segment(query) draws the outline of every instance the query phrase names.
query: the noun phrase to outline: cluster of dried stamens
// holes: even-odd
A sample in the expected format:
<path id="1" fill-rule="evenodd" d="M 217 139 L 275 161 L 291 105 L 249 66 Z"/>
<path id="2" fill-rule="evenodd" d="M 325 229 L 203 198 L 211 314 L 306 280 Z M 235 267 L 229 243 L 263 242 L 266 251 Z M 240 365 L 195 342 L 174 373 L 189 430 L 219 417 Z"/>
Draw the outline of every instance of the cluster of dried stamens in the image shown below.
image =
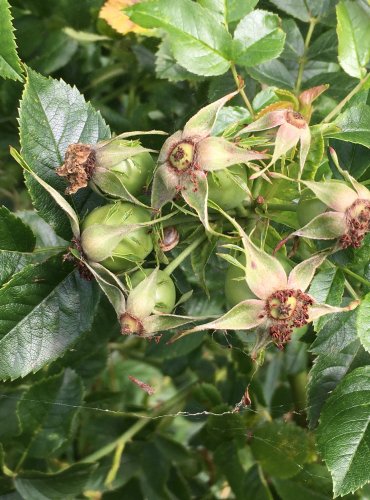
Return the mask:
<path id="1" fill-rule="evenodd" d="M 365 236 L 370 229 L 370 202 L 367 200 L 358 199 L 347 209 L 345 214 L 347 227 L 347 232 L 339 239 L 340 246 L 345 249 L 351 246 L 358 249 L 360 247 Z"/>
<path id="2" fill-rule="evenodd" d="M 94 172 L 96 161 L 96 152 L 89 144 L 76 143 L 68 146 L 65 156 L 64 164 L 56 169 L 57 174 L 62 177 L 66 177 L 70 185 L 66 190 L 66 194 L 73 194 L 81 188 L 86 187 Z"/>
<path id="3" fill-rule="evenodd" d="M 268 321 L 270 334 L 277 347 L 281 348 L 289 341 L 294 328 L 298 328 L 303 326 L 308 323 L 309 317 L 308 311 L 310 306 L 314 304 L 311 297 L 300 290 L 292 289 L 275 291 L 266 301 L 265 310 L 265 314 Z"/>

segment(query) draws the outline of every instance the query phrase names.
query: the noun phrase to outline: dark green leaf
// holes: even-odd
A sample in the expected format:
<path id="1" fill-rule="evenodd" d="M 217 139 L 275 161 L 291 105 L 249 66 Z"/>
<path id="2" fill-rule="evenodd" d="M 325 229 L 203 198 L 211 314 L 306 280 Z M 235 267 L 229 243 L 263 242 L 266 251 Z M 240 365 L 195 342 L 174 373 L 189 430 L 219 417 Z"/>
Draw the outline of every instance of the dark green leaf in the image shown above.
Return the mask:
<path id="1" fill-rule="evenodd" d="M 0 249 L 21 252 L 32 252 L 35 246 L 36 241 L 31 229 L 5 207 L 0 207 Z"/>
<path id="2" fill-rule="evenodd" d="M 23 499 L 32 500 L 70 500 L 80 496 L 84 490 L 87 482 L 91 473 L 95 469 L 95 464 L 75 464 L 70 467 L 65 469 L 58 473 L 26 472 L 18 474 L 15 480 L 15 484 L 17 491 L 21 494 Z"/>
<path id="3" fill-rule="evenodd" d="M 344 291 L 344 277 L 342 271 L 335 268 L 331 268 L 321 272 L 316 275 L 313 280 L 310 287 L 309 292 L 316 300 L 319 303 L 323 303 L 335 306 L 339 306 L 341 303 Z M 332 317 L 324 316 L 315 321 L 315 330 L 318 332 Z"/>
<path id="4" fill-rule="evenodd" d="M 230 57 L 231 37 L 225 29 L 208 10 L 190 0 L 180 0 L 170 3 L 166 0 L 154 0 L 150 2 L 136 4 L 126 10 L 132 20 L 136 23 L 147 28 L 160 28 L 168 33 L 172 51 L 178 63 L 189 71 L 198 75 L 213 76 L 225 73 L 230 67 Z"/>
<path id="5" fill-rule="evenodd" d="M 55 168 L 62 164 L 65 151 L 69 144 L 80 142 L 93 144 L 109 136 L 109 130 L 100 115 L 86 102 L 79 92 L 62 81 L 57 81 L 40 75 L 29 69 L 27 81 L 20 107 L 20 135 L 22 148 L 25 160 L 36 173 L 60 192 L 64 191 L 66 186 L 65 182 L 55 174 Z M 68 220 L 63 212 L 41 186 L 27 174 L 27 184 L 35 207 L 43 218 L 47 220 L 59 235 L 69 240 L 71 236 L 71 232 Z M 74 206 L 80 213 L 84 214 L 88 208 L 96 205 L 101 200 L 87 188 L 73 197 Z"/>
<path id="6" fill-rule="evenodd" d="M 329 136 L 343 141 L 347 141 L 365 146 L 370 148 L 370 106 L 364 104 L 355 106 L 348 109 L 338 116 L 335 123 L 339 128 L 339 132 L 330 133 Z"/>
<path id="7" fill-rule="evenodd" d="M 309 59 L 314 59 L 322 61 L 331 62 L 335 61 L 337 56 L 337 35 L 334 29 L 330 29 L 319 36 L 314 40 L 310 46 L 308 51 L 308 55 Z"/>
<path id="8" fill-rule="evenodd" d="M 305 431 L 292 423 L 267 422 L 255 430 L 251 445 L 253 453 L 256 459 L 267 473 L 279 478 L 288 478 L 294 476 L 300 471 L 302 466 L 308 459 L 308 437 Z"/>
<path id="9" fill-rule="evenodd" d="M 256 10 L 245 16 L 239 23 L 234 33 L 234 58 L 236 63 L 248 67 L 255 66 L 279 56 L 283 49 L 285 40 L 285 34 L 280 27 L 280 20 L 278 16 L 262 10 Z"/>
<path id="10" fill-rule="evenodd" d="M 82 334 L 90 327 L 98 295 L 96 287 L 82 280 L 75 272 L 71 272 L 71 266 L 61 263 L 61 257 L 55 257 L 45 263 L 25 268 L 4 285 L 0 291 L 0 307 L 2 311 L 0 322 L 0 355 L 2 362 L 0 368 L 0 378 L 5 379 L 9 378 L 14 379 L 38 370 L 48 363 L 60 356 L 79 339 Z"/>
<path id="11" fill-rule="evenodd" d="M 317 440 L 318 448 L 332 475 L 334 486 L 334 496 L 343 495 L 353 492 L 370 480 L 370 469 L 365 465 L 370 447 L 370 428 L 369 424 L 370 404 L 370 366 L 358 368 L 345 377 L 332 394 L 323 408 L 317 433 Z"/>
<path id="12" fill-rule="evenodd" d="M 270 0 L 274 5 L 286 13 L 304 22 L 308 22 L 310 19 L 310 15 L 307 6 L 306 2 L 303 0 Z"/>
<path id="13" fill-rule="evenodd" d="M 9 4 L 7 0 L 0 0 L 0 17 L 1 21 L 0 38 L 0 75 L 4 78 L 9 78 L 15 80 L 22 80 L 21 73 L 22 75 L 22 70 L 16 48 L 15 38 L 13 33 L 14 29 L 12 25 L 12 18 Z"/>
<path id="14" fill-rule="evenodd" d="M 254 78 L 263 83 L 276 86 L 280 88 L 285 88 L 290 89 L 294 87 L 295 78 L 289 71 L 285 65 L 279 60 L 274 60 L 264 63 L 253 68 L 248 68 L 248 73 Z"/>
<path id="15" fill-rule="evenodd" d="M 338 58 L 341 65 L 345 72 L 356 78 L 362 78 L 366 73 L 365 67 L 370 59 L 370 33 L 369 29 L 370 21 L 370 7 L 363 3 L 346 0 L 341 0 L 336 8 L 337 16 L 338 54 Z"/>
<path id="16" fill-rule="evenodd" d="M 307 464 L 301 472 L 292 478 L 285 480 L 273 478 L 273 483 L 278 493 L 282 500 L 305 500 L 332 500 L 332 483 L 330 475 L 325 466 L 318 464 Z"/>
<path id="17" fill-rule="evenodd" d="M 328 397 L 345 375 L 357 367 L 365 365 L 370 362 L 370 357 L 361 346 L 357 336 L 356 327 L 356 311 L 349 312 L 333 315 L 329 323 L 325 325 L 318 335 L 311 349 L 314 354 L 318 355 L 311 370 L 308 388 L 308 397 L 309 401 L 308 414 L 310 426 L 315 427 L 318 421 L 322 407 Z"/>
<path id="18" fill-rule="evenodd" d="M 78 410 L 82 403 L 83 393 L 83 383 L 73 370 L 68 369 L 59 375 L 47 378 L 33 385 L 29 390 L 25 392 L 19 401 L 17 411 L 22 431 L 22 440 L 27 443 L 27 456 L 43 458 L 48 455 L 54 454 L 70 437 L 71 427 Z"/>
<path id="19" fill-rule="evenodd" d="M 357 322 L 356 320 L 357 328 L 357 333 L 360 340 L 364 348 L 370 353 L 370 292 L 362 300 L 357 310 Z"/>
<path id="20" fill-rule="evenodd" d="M 78 47 L 78 43 L 61 31 L 56 31 L 50 32 L 46 31 L 42 45 L 36 53 L 37 55 L 33 57 L 30 63 L 35 70 L 44 74 L 49 74 L 65 66 L 71 59 L 75 53 Z"/>
<path id="21" fill-rule="evenodd" d="M 282 58 L 287 59 L 296 60 L 303 55 L 304 51 L 304 41 L 301 33 L 295 21 L 291 19 L 283 19 L 282 24 L 283 29 L 286 34 L 286 38 L 285 43 L 284 50 L 282 54 Z"/>

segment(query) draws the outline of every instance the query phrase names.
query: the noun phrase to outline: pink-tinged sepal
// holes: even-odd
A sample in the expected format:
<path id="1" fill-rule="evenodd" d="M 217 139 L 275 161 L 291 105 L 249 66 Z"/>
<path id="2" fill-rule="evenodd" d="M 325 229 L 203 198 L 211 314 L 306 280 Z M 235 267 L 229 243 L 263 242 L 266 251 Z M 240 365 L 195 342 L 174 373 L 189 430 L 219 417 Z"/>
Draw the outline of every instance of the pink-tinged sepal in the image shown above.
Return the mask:
<path id="1" fill-rule="evenodd" d="M 265 299 L 275 291 L 277 290 L 286 288 L 287 284 L 287 277 L 284 269 L 276 257 L 271 256 L 256 246 L 244 232 L 242 239 L 246 255 L 246 281 L 249 287 L 256 296 L 261 299 Z"/>
<path id="2" fill-rule="evenodd" d="M 191 172 L 191 177 L 182 190 L 182 195 L 187 204 L 194 209 L 197 213 L 201 222 L 207 230 L 212 232 L 208 220 L 208 185 L 206 175 L 206 173 L 200 170 Z"/>
<path id="3" fill-rule="evenodd" d="M 300 143 L 300 164 L 299 179 L 301 178 L 304 167 L 309 151 L 311 143 L 311 134 L 310 129 L 307 124 L 307 126 L 302 129 L 301 128 Z"/>
<path id="4" fill-rule="evenodd" d="M 299 95 L 299 99 L 301 106 L 305 106 L 309 105 L 316 99 L 324 92 L 329 88 L 329 84 L 325 84 L 323 85 L 315 86 L 315 87 L 308 89 L 304 91 Z"/>
<path id="5" fill-rule="evenodd" d="M 151 198 L 151 206 L 155 209 L 159 210 L 167 203 L 175 197 L 177 193 L 180 180 L 180 176 L 170 167 L 165 163 L 158 167 L 154 175 Z"/>
<path id="6" fill-rule="evenodd" d="M 214 171 L 223 169 L 229 166 L 241 163 L 246 163 L 250 161 L 269 158 L 266 154 L 241 148 L 221 137 L 208 137 L 201 141 L 198 145 L 196 150 L 197 152 L 196 160 L 204 171 Z"/>
<path id="7" fill-rule="evenodd" d="M 188 121 L 185 125 L 183 130 L 182 139 L 195 138 L 200 140 L 210 135 L 216 121 L 219 112 L 224 105 L 239 92 L 235 91 L 204 107 L 200 110 L 191 118 Z"/>
<path id="8" fill-rule="evenodd" d="M 303 292 L 307 289 L 310 284 L 317 269 L 324 261 L 328 255 L 328 252 L 323 252 L 323 253 L 315 255 L 308 259 L 302 262 L 293 268 L 289 275 L 288 280 L 288 288 L 297 289 L 301 290 Z"/>
<path id="9" fill-rule="evenodd" d="M 270 112 L 264 115 L 260 118 L 250 124 L 242 129 L 238 132 L 237 136 L 247 133 L 258 131 L 266 130 L 277 127 L 277 126 L 281 125 L 286 122 L 286 117 L 287 109 L 279 110 Z"/>
<path id="10" fill-rule="evenodd" d="M 344 212 L 355 202 L 358 197 L 357 193 L 343 182 L 332 180 L 328 180 L 324 182 L 302 181 L 302 183 L 315 193 L 318 199 L 334 210 L 340 212 Z"/>
<path id="11" fill-rule="evenodd" d="M 359 301 L 353 301 L 347 306 L 343 307 L 339 307 L 333 306 L 326 304 L 319 304 L 315 303 L 310 307 L 309 314 L 309 322 L 313 321 L 327 314 L 340 313 L 353 310 L 359 305 Z"/>
<path id="12" fill-rule="evenodd" d="M 265 314 L 265 306 L 264 301 L 255 299 L 249 299 L 241 302 L 232 308 L 232 309 L 222 316 L 215 320 L 195 327 L 181 334 L 181 337 L 191 333 L 207 330 L 248 330 L 258 326 L 266 321 Z"/>
<path id="13" fill-rule="evenodd" d="M 300 139 L 301 135 L 301 129 L 297 128 L 289 123 L 283 123 L 279 128 L 276 137 L 275 142 L 275 146 L 273 156 L 270 165 L 274 164 L 279 158 L 287 153 L 291 149 L 296 146 Z"/>

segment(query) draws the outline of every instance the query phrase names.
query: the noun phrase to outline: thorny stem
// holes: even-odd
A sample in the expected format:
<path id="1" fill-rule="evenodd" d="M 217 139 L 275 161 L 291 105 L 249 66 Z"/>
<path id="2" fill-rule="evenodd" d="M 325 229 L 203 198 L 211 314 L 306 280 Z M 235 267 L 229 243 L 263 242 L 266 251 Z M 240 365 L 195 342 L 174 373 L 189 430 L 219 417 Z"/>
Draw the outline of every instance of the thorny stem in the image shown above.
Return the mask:
<path id="1" fill-rule="evenodd" d="M 298 95 L 299 92 L 301 87 L 303 74 L 305 65 L 306 65 L 307 59 L 307 54 L 309 46 L 316 23 L 317 25 L 318 19 L 314 18 L 311 18 L 310 21 L 308 30 L 304 44 L 304 49 L 303 54 L 300 59 L 298 72 L 295 90 Z"/>
<path id="2" fill-rule="evenodd" d="M 129 442 L 132 438 L 154 418 L 166 413 L 183 401 L 188 395 L 195 382 L 191 382 L 178 392 L 171 398 L 159 406 L 153 413 L 152 418 L 144 418 L 140 419 L 134 424 L 118 438 L 110 443 L 84 458 L 79 463 L 89 463 L 97 461 L 119 448 L 123 450 L 124 445 Z"/>
<path id="3" fill-rule="evenodd" d="M 163 270 L 166 274 L 171 275 L 174 270 L 196 249 L 207 237 L 206 235 L 202 235 L 202 236 L 196 239 L 176 257 L 172 260 L 170 264 Z"/>
<path id="4" fill-rule="evenodd" d="M 234 63 L 232 63 L 230 68 L 235 82 L 238 89 L 246 105 L 248 110 L 250 113 L 252 118 L 254 118 L 254 112 L 251 104 L 244 90 L 241 86 L 241 82 Z"/>
<path id="5" fill-rule="evenodd" d="M 346 104 L 356 93 L 360 91 L 364 84 L 366 83 L 370 76 L 369 72 L 354 88 L 335 108 L 323 119 L 321 123 L 327 123 L 331 121 L 333 117 L 335 117 L 342 109 Z"/>

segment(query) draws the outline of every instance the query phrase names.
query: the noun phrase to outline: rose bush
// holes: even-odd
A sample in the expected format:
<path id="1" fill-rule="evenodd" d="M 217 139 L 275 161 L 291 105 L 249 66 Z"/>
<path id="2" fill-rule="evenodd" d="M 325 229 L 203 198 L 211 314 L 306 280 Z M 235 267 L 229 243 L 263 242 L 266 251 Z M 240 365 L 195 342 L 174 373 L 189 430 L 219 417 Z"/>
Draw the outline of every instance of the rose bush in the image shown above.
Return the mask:
<path id="1" fill-rule="evenodd" d="M 367 498 L 369 485 L 370 235 L 370 193 L 369 8 L 365 1 L 197 0 L 120 0 L 42 3 L 31 0 L 0 0 L 0 234 L 0 498 L 143 498 L 154 499 L 229 498 Z"/>

